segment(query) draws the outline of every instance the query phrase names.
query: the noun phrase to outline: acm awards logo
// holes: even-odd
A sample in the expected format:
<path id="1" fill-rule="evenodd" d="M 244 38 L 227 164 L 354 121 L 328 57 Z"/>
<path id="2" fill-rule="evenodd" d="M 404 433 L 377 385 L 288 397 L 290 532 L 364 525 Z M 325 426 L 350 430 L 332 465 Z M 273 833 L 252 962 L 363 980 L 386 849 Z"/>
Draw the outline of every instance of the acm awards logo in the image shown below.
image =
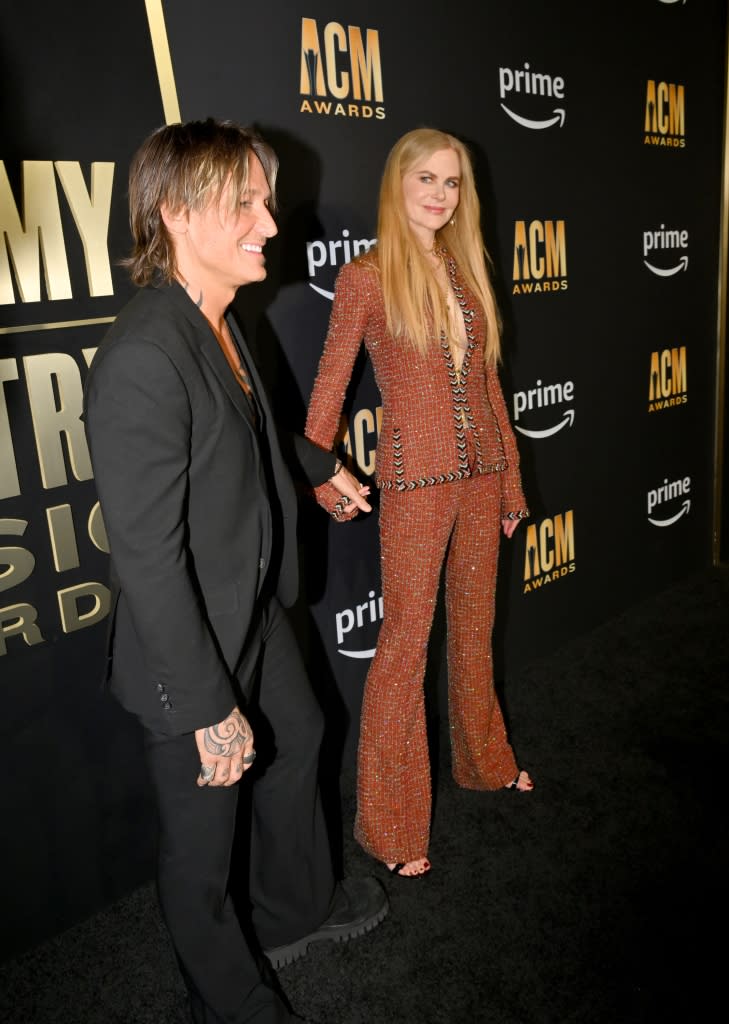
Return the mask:
<path id="1" fill-rule="evenodd" d="M 521 434 L 534 439 L 542 439 L 556 434 L 564 428 L 573 426 L 575 416 L 574 407 L 562 410 L 556 407 L 572 402 L 574 395 L 574 382 L 570 380 L 546 385 L 539 378 L 534 388 L 514 393 L 513 405 L 514 415 L 514 426 Z M 540 429 L 526 427 L 518 422 L 523 413 L 542 409 L 547 410 L 548 425 Z M 545 416 L 536 415 L 543 420 Z"/>
<path id="2" fill-rule="evenodd" d="M 328 22 L 320 33 L 316 18 L 302 18 L 301 43 L 300 94 L 305 98 L 301 101 L 300 112 L 378 120 L 385 119 L 383 84 L 378 30 L 350 25 L 346 27 L 336 22 Z"/>
<path id="3" fill-rule="evenodd" d="M 684 148 L 686 144 L 685 135 L 685 92 L 684 85 L 652 80 L 647 80 L 644 116 L 644 145 L 658 146 L 672 148 Z"/>
<path id="4" fill-rule="evenodd" d="M 513 294 L 531 294 L 568 290 L 565 220 L 533 220 L 529 222 L 518 220 L 515 224 L 513 262 Z"/>
<path id="5" fill-rule="evenodd" d="M 563 101 L 565 96 L 565 85 L 563 77 L 532 71 L 527 61 L 521 69 L 512 69 L 505 67 L 499 67 L 499 92 L 502 110 L 514 121 L 521 126 L 533 130 L 542 130 L 557 125 L 562 128 L 566 118 L 566 109 L 562 106 L 553 106 L 551 101 Z M 510 106 L 502 102 L 508 98 Z M 534 116 L 526 116 L 527 112 Z M 551 109 L 546 111 L 548 105 Z"/>
<path id="6" fill-rule="evenodd" d="M 663 484 L 656 488 L 649 491 L 647 495 L 647 516 L 649 523 L 656 527 L 663 528 L 671 526 L 680 520 L 684 515 L 688 515 L 691 505 L 690 495 L 691 478 L 687 476 L 671 482 L 664 478 Z M 668 503 L 668 509 L 660 508 Z"/>
<path id="7" fill-rule="evenodd" d="M 523 579 L 523 594 L 532 593 L 562 579 L 575 572 L 574 511 L 570 509 L 551 518 L 545 518 L 539 523 L 528 524 L 526 532 L 525 557 Z"/>
<path id="8" fill-rule="evenodd" d="M 337 653 L 345 657 L 356 659 L 371 659 L 374 655 L 377 630 L 384 616 L 383 596 L 376 597 L 375 590 L 369 590 L 366 601 L 351 608 L 347 608 L 335 613 L 335 624 Z"/>
<path id="9" fill-rule="evenodd" d="M 675 258 L 673 250 L 688 250 L 688 231 L 684 229 L 667 229 L 662 223 L 659 230 L 643 231 L 643 245 L 644 265 L 654 274 L 661 277 L 669 277 L 688 269 L 689 257 L 685 253 Z M 648 260 L 649 253 L 654 260 L 654 254 L 659 257 L 661 262 L 671 262 L 670 266 L 657 266 Z"/>
<path id="10" fill-rule="evenodd" d="M 686 404 L 688 400 L 687 387 L 687 346 L 651 352 L 649 379 L 649 399 L 648 412 L 651 413 Z"/>

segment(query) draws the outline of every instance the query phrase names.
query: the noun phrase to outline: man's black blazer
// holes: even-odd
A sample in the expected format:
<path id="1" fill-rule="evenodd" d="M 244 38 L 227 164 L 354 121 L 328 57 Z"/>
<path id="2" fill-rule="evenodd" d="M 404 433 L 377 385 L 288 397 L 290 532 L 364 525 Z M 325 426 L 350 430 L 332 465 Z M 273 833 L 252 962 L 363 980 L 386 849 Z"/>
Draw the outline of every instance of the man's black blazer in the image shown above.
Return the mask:
<path id="1" fill-rule="evenodd" d="M 94 356 L 85 387 L 85 421 L 97 488 L 111 549 L 112 612 L 110 684 L 121 703 L 155 731 L 173 735 L 218 723 L 227 717 L 239 699 L 233 681 L 254 642 L 254 612 L 262 587 L 289 606 L 297 595 L 296 492 L 284 461 L 263 387 L 233 317 L 227 314 L 256 394 L 256 414 L 235 378 L 205 317 L 178 284 L 141 290 L 121 312 Z M 294 453 L 311 486 L 321 483 L 333 474 L 335 457 L 297 436 Z"/>

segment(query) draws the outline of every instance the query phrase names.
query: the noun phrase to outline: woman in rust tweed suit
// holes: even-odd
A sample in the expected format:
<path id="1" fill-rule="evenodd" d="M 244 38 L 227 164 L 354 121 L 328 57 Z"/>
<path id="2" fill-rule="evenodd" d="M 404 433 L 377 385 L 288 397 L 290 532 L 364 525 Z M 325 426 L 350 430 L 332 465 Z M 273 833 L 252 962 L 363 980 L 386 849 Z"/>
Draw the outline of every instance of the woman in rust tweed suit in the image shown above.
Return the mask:
<path id="1" fill-rule="evenodd" d="M 400 138 L 388 157 L 381 184 L 376 249 L 344 266 L 338 275 L 329 329 L 308 411 L 306 436 L 330 450 L 339 426 L 342 405 L 360 343 L 364 338 L 382 398 L 383 414 L 376 459 L 378 485 L 381 490 L 380 531 L 384 617 L 364 693 L 358 760 L 358 806 L 354 834 L 364 849 L 399 875 L 418 876 L 428 871 L 431 795 L 423 687 L 427 650 L 442 565 L 446 559 L 449 712 L 454 779 L 462 787 L 489 790 L 505 787 L 523 791 L 533 788 L 528 772 L 518 770 L 494 690 L 491 648 L 499 532 L 509 537 L 528 512 L 521 488 L 518 453 L 498 378 L 499 319 L 488 275 L 473 173 L 467 150 L 457 138 L 431 129 L 417 129 Z M 356 514 L 329 482 L 316 489 L 317 500 L 339 520 Z"/>

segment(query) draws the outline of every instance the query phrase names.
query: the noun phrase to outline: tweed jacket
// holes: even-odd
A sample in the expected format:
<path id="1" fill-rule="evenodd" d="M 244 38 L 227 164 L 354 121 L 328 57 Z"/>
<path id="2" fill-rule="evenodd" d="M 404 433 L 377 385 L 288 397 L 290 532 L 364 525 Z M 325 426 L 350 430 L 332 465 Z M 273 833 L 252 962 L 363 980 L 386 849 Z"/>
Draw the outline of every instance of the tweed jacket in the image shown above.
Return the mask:
<path id="1" fill-rule="evenodd" d="M 339 425 L 343 402 L 360 344 L 364 340 L 382 399 L 383 416 L 376 454 L 376 483 L 383 490 L 406 491 L 486 473 L 498 473 L 501 485 L 501 517 L 520 518 L 528 514 L 520 479 L 519 456 L 496 369 L 484 365 L 485 320 L 480 306 L 464 282 L 452 257 L 443 249 L 446 267 L 464 318 L 468 342 L 460 373 L 457 373 L 447 340 L 435 340 L 425 355 L 394 339 L 388 330 L 376 260 L 372 254 L 343 266 L 338 273 L 328 333 L 310 400 L 305 433 L 315 444 L 331 449 Z M 318 502 L 332 512 L 339 495 L 328 482 L 315 490 Z M 467 430 L 474 455 L 468 459 Z"/>

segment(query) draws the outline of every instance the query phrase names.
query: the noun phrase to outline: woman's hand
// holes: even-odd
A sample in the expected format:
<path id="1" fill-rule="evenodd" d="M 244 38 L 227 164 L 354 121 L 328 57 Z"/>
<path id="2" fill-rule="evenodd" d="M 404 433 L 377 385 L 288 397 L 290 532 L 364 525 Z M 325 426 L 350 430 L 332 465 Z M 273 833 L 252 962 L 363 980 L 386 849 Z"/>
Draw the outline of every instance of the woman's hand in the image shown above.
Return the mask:
<path id="1" fill-rule="evenodd" d="M 506 518 L 502 520 L 502 529 L 505 536 L 510 539 L 513 535 L 521 519 L 512 519 Z"/>
<path id="2" fill-rule="evenodd" d="M 346 467 L 342 465 L 328 481 L 349 501 L 345 504 L 354 503 L 358 509 L 364 512 L 371 512 L 371 506 L 365 498 L 370 492 L 370 486 L 362 485 Z"/>

